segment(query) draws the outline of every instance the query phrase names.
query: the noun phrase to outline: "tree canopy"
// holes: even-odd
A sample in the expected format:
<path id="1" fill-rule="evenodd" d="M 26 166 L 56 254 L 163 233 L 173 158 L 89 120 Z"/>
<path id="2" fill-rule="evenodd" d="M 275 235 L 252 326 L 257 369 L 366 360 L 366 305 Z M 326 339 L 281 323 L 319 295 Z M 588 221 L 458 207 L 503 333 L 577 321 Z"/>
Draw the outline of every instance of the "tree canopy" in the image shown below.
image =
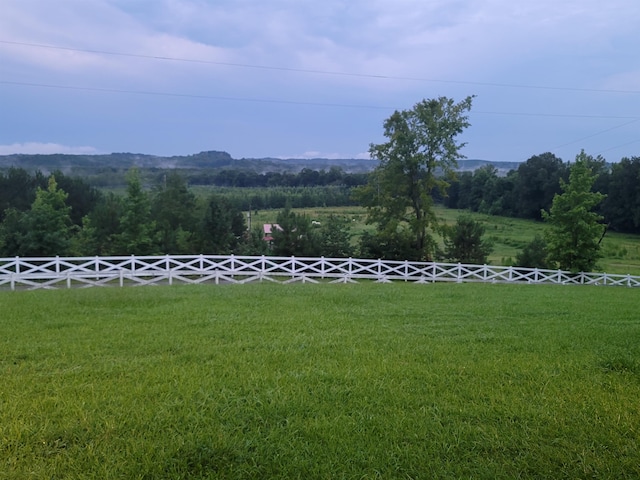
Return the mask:
<path id="1" fill-rule="evenodd" d="M 435 244 L 428 229 L 437 225 L 437 220 L 433 212 L 434 194 L 445 195 L 451 177 L 459 159 L 464 158 L 460 151 L 464 144 L 455 140 L 469 125 L 466 113 L 470 110 L 473 98 L 471 96 L 458 103 L 447 97 L 424 100 L 414 105 L 413 109 L 394 112 L 384 123 L 384 134 L 388 141 L 381 144 L 371 144 L 369 151 L 372 157 L 379 160 L 379 165 L 370 176 L 368 184 L 358 190 L 357 197 L 368 210 L 370 223 L 378 223 L 378 234 L 382 241 L 397 243 L 393 238 L 399 235 L 404 239 L 410 233 L 412 240 L 413 258 L 418 259 L 429 259 L 433 257 Z"/>

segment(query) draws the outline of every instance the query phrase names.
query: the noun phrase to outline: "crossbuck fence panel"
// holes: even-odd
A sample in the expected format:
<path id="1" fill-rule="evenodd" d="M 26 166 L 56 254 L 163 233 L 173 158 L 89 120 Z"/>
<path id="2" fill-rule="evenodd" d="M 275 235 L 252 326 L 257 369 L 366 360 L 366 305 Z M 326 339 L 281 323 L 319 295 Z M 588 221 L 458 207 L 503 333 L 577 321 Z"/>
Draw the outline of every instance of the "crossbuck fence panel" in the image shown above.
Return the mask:
<path id="1" fill-rule="evenodd" d="M 64 257 L 47 258 L 0 258 L 0 289 L 47 289 L 104 286 L 125 286 L 171 284 L 232 283 L 239 284 L 258 281 L 268 281 L 281 283 L 300 282 L 350 282 L 367 281 L 384 282 L 399 281 L 420 283 L 447 282 L 519 283 L 532 284 L 569 284 L 640 287 L 640 276 L 599 273 L 574 273 L 563 271 L 500 266 L 342 258 L 314 258 L 255 256 L 185 255 L 158 256 Z"/>

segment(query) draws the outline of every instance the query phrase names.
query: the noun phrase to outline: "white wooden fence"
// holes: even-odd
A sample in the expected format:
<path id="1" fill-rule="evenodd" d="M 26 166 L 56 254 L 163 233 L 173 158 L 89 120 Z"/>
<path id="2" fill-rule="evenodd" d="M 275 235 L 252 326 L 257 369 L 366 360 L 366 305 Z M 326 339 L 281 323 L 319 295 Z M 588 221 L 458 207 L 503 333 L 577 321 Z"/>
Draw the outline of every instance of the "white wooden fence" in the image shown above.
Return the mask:
<path id="1" fill-rule="evenodd" d="M 577 284 L 640 287 L 640 276 L 599 273 L 571 273 L 565 271 L 496 266 L 342 258 L 323 258 L 273 257 L 268 256 L 168 255 L 164 256 L 116 256 L 108 257 L 0 258 L 0 289 L 46 289 L 98 286 L 117 286 L 185 283 L 189 284 L 210 283 L 244 283 L 256 281 L 288 282 L 355 282 L 362 280 L 381 282 L 400 281 L 420 283 L 447 282 L 523 283 L 530 284 Z"/>

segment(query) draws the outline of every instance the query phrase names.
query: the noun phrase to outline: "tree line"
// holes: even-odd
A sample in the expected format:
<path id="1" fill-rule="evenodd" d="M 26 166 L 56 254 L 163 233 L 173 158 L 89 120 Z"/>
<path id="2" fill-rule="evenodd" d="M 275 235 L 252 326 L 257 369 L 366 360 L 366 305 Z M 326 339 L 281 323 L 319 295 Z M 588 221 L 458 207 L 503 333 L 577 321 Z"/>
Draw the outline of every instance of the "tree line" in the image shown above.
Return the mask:
<path id="1" fill-rule="evenodd" d="M 447 196 L 441 199 L 442 203 L 449 208 L 468 210 L 487 214 L 537 220 L 542 220 L 542 211 L 550 209 L 554 196 L 562 193 L 561 182 L 568 182 L 572 163 L 565 163 L 551 152 L 533 156 L 505 176 L 499 176 L 496 168 L 491 165 L 484 166 L 472 172 L 460 172 L 451 182 Z M 601 157 L 592 157 L 588 155 L 585 160 L 594 176 L 591 192 L 603 194 L 602 200 L 595 208 L 611 230 L 628 233 L 640 234 L 640 157 L 624 158 L 619 163 L 609 164 Z"/>
<path id="2" fill-rule="evenodd" d="M 345 187 L 304 187 L 287 189 L 280 187 L 255 191 L 251 189 L 231 189 L 199 196 L 189 187 L 185 178 L 177 172 L 166 174 L 160 183 L 149 189 L 144 189 L 138 170 L 131 170 L 127 176 L 127 187 L 124 195 L 100 191 L 78 178 L 69 177 L 58 171 L 48 177 L 37 171 L 33 176 L 25 170 L 13 168 L 0 176 L 0 256 L 64 256 L 182 254 L 204 253 L 257 255 L 270 253 L 278 255 L 347 256 L 352 254 L 350 227 L 344 218 L 332 217 L 321 225 L 313 225 L 309 217 L 292 212 L 292 206 L 317 206 L 350 201 L 348 191 L 339 193 Z M 262 208 L 266 205 L 282 208 L 277 221 L 282 224 L 269 242 L 265 240 L 261 225 L 249 231 L 243 210 Z"/>

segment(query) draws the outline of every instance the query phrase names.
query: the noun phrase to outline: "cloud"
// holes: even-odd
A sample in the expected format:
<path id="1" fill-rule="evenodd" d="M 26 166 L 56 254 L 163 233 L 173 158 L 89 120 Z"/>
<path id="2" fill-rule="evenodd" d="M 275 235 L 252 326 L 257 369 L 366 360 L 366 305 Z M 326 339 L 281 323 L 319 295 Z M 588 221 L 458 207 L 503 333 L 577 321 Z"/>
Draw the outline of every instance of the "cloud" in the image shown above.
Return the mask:
<path id="1" fill-rule="evenodd" d="M 631 115 L 638 109 L 635 97 L 579 89 L 637 90 L 636 36 L 640 5 L 637 0 L 540 0 L 531 3 L 506 0 L 277 0 L 267 2 L 256 0 L 22 0 L 4 3 L 0 20 L 0 39 L 14 44 L 0 43 L 0 104 L 20 114 L 2 131 L 5 144 L 31 138 L 56 139 L 63 143 L 88 144 L 120 151 L 191 151 L 198 144 L 231 151 L 242 157 L 319 150 L 290 156 L 356 157 L 367 155 L 341 152 L 361 152 L 381 134 L 383 119 L 395 109 L 409 108 L 421 99 L 444 95 L 459 99 L 477 93 L 474 111 L 515 113 L 510 116 L 475 116 L 473 130 L 483 132 L 468 143 L 485 157 L 497 156 L 511 142 L 518 156 L 536 153 L 611 128 L 606 116 Z M 537 113 L 603 115 L 603 119 L 573 120 L 552 127 L 549 118 L 520 116 Z M 70 47 L 66 50 L 15 45 L 19 42 Z M 88 88 L 46 89 L 33 86 L 44 84 Z M 133 95 L 129 92 L 168 93 L 176 95 Z M 356 105 L 362 108 L 335 108 L 331 105 Z M 98 52 L 119 52 L 126 55 L 110 55 Z"/>
<path id="2" fill-rule="evenodd" d="M 0 145 L 0 155 L 25 154 L 94 154 L 98 153 L 94 147 L 86 146 L 69 146 L 52 143 L 47 143 L 29 142 L 27 143 L 16 143 L 9 145 Z"/>

